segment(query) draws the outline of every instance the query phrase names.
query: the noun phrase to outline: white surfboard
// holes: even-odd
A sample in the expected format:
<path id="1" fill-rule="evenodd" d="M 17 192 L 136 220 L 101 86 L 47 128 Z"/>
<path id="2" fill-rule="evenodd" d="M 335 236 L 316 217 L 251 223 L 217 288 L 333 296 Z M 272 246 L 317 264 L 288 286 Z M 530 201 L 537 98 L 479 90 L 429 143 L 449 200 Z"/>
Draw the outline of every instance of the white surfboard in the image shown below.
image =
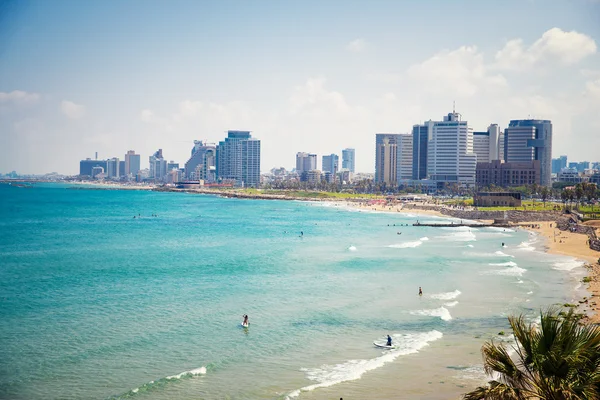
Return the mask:
<path id="1" fill-rule="evenodd" d="M 249 324 L 247 324 L 241 323 L 241 325 L 240 323 L 241 327 L 246 328 L 248 328 Z"/>
<path id="2" fill-rule="evenodd" d="M 389 346 L 386 344 L 373 342 L 374 345 L 379 348 L 389 349 L 393 349 L 397 347 L 393 345 L 391 346 Z"/>

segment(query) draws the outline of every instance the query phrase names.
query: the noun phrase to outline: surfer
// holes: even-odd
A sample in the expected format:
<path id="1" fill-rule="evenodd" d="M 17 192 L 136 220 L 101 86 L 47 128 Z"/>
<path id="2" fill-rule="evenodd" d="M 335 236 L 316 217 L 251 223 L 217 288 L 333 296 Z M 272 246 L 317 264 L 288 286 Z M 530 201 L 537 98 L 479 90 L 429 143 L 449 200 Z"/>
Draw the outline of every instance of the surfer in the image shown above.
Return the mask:
<path id="1" fill-rule="evenodd" d="M 388 336 L 387 334 L 387 341 L 386 346 L 392 346 L 392 339 L 389 334 Z"/>
<path id="2" fill-rule="evenodd" d="M 303 237 L 303 231 L 299 232 L 302 234 L 299 236 Z"/>
<path id="3" fill-rule="evenodd" d="M 506 246 L 505 245 L 504 241 L 503 243 L 502 241 L 502 247 Z"/>
<path id="4" fill-rule="evenodd" d="M 423 288 L 419 287 L 419 296 L 422 296 L 422 289 Z"/>
<path id="5" fill-rule="evenodd" d="M 249 324 L 248 319 L 248 315 L 245 315 L 243 316 L 244 320 L 242 324 L 243 326 L 247 327 Z"/>

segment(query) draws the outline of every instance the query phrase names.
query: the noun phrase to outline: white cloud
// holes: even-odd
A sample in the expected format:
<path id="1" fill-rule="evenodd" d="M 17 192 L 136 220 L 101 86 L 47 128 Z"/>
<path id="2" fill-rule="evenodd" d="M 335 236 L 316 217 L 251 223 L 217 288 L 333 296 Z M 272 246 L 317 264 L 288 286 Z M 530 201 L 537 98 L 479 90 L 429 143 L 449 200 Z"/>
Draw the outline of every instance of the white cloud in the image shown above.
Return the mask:
<path id="1" fill-rule="evenodd" d="M 315 115 L 327 115 L 331 112 L 346 114 L 350 112 L 350 108 L 342 94 L 336 91 L 327 91 L 324 86 L 326 81 L 323 77 L 308 79 L 304 85 L 296 86 L 293 91 L 289 99 L 292 114 L 296 114 L 302 112 L 306 112 Z"/>
<path id="2" fill-rule="evenodd" d="M 77 104 L 71 101 L 63 100 L 61 103 L 61 110 L 64 115 L 71 119 L 78 119 L 82 118 L 85 114 L 85 106 Z"/>
<path id="3" fill-rule="evenodd" d="M 0 103 L 26 104 L 30 104 L 35 103 L 40 99 L 40 95 L 36 93 L 30 93 L 23 91 L 19 90 L 15 90 L 11 92 L 0 92 Z"/>
<path id="4" fill-rule="evenodd" d="M 375 82 L 389 84 L 396 84 L 400 82 L 402 77 L 398 74 L 394 73 L 383 73 L 379 72 L 377 73 L 370 73 L 366 75 L 366 79 L 370 81 Z"/>
<path id="5" fill-rule="evenodd" d="M 545 61 L 552 63 L 557 62 L 563 65 L 571 65 L 577 63 L 586 57 L 597 52 L 597 46 L 594 40 L 590 36 L 574 31 L 564 31 L 559 28 L 552 28 L 544 33 L 539 39 L 530 46 L 526 48 L 522 39 L 514 39 L 507 42 L 503 49 L 499 50 L 495 56 L 497 68 L 512 70 L 525 70 Z"/>
<path id="6" fill-rule="evenodd" d="M 585 93 L 595 97 L 598 97 L 600 100 L 600 79 L 596 79 L 598 80 L 590 81 L 586 82 L 586 91 Z"/>
<path id="7" fill-rule="evenodd" d="M 419 64 L 412 65 L 407 72 L 413 84 L 417 84 L 423 89 L 430 93 L 439 94 L 446 94 L 459 97 L 469 97 L 483 91 L 494 90 L 508 86 L 506 80 L 502 75 L 491 75 L 487 67 L 484 63 L 483 55 L 479 52 L 475 46 L 464 46 L 452 51 L 445 50 Z"/>
<path id="8" fill-rule="evenodd" d="M 359 38 L 350 42 L 346 45 L 346 49 L 349 51 L 354 52 L 361 52 L 366 49 L 367 43 L 364 38 Z"/>

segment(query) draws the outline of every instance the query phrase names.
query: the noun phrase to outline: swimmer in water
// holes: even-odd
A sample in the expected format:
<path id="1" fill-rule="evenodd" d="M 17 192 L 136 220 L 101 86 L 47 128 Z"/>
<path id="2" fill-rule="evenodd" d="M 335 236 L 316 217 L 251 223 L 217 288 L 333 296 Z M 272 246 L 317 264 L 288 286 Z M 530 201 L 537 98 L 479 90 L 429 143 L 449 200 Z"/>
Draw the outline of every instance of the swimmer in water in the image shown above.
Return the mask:
<path id="1" fill-rule="evenodd" d="M 422 296 L 422 290 L 420 286 L 419 289 L 419 296 Z"/>

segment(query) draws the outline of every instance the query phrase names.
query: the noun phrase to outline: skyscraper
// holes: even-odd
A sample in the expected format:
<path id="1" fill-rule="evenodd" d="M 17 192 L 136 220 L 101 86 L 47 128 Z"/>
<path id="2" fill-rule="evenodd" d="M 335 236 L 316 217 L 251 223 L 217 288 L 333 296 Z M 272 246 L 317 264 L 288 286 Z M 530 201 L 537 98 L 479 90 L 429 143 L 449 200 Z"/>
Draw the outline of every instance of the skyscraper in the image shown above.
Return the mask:
<path id="1" fill-rule="evenodd" d="M 508 127 L 504 130 L 504 139 L 505 149 L 504 158 L 506 162 L 515 162 L 539 160 L 541 169 L 541 185 L 546 186 L 551 186 L 551 165 L 552 143 L 552 123 L 548 120 L 538 120 L 528 119 L 526 120 L 511 120 Z"/>
<path id="2" fill-rule="evenodd" d="M 433 121 L 429 121 L 422 125 L 414 125 L 412 134 L 413 136 L 412 146 L 413 150 L 412 163 L 412 180 L 421 180 L 427 178 L 427 165 L 428 139 L 429 133 L 433 127 Z"/>
<path id="3" fill-rule="evenodd" d="M 462 185 L 472 185 L 475 183 L 476 163 L 477 156 L 473 153 L 473 133 L 467 122 L 460 120 L 460 114 L 453 112 L 444 117 L 443 121 L 434 122 L 433 127 L 429 132 L 427 156 L 427 173 L 429 178 L 437 182 L 454 183 L 458 183 Z"/>
<path id="4" fill-rule="evenodd" d="M 192 150 L 192 154 L 188 161 L 185 164 L 185 175 L 187 179 L 194 180 L 199 180 L 201 179 L 210 181 L 215 178 L 210 174 L 212 166 L 214 172 L 214 158 L 216 151 L 215 145 L 204 143 L 201 141 L 195 140 Z"/>
<path id="5" fill-rule="evenodd" d="M 163 159 L 162 149 L 160 149 L 153 154 L 153 155 L 149 157 L 149 173 L 148 177 L 157 181 L 164 181 L 167 173 L 167 161 Z"/>
<path id="6" fill-rule="evenodd" d="M 353 148 L 347 148 L 342 150 L 342 168 L 348 170 L 353 173 L 355 172 L 355 149 Z"/>
<path id="7" fill-rule="evenodd" d="M 337 174 L 339 167 L 338 162 L 339 164 L 339 158 L 336 154 L 332 154 L 330 155 L 326 155 L 322 157 L 322 171 L 325 172 L 329 172 L 334 175 Z"/>
<path id="8" fill-rule="evenodd" d="M 125 155 L 125 176 L 131 176 L 135 177 L 140 169 L 140 155 L 135 154 L 135 151 L 129 150 Z"/>
<path id="9" fill-rule="evenodd" d="M 412 179 L 413 159 L 413 135 L 409 134 L 399 134 L 397 138 L 397 154 L 396 158 L 397 162 L 397 180 L 406 179 Z"/>
<path id="10" fill-rule="evenodd" d="M 558 158 L 552 159 L 552 173 L 558 174 L 562 169 L 567 167 L 567 156 L 563 155 Z"/>
<path id="11" fill-rule="evenodd" d="M 251 137 L 250 131 L 243 131 L 229 130 L 228 137 L 217 146 L 217 165 L 216 172 L 218 179 L 225 180 L 234 180 L 237 185 L 256 187 L 260 185 L 260 140 Z"/>
<path id="12" fill-rule="evenodd" d="M 488 162 L 500 159 L 499 158 L 499 143 L 500 129 L 497 124 L 491 124 L 488 128 L 488 130 L 483 132 L 473 132 L 473 151 L 477 156 L 477 162 Z"/>
<path id="13" fill-rule="evenodd" d="M 397 182 L 397 152 L 398 134 L 376 134 L 376 154 L 375 177 L 375 183 L 385 183 L 389 185 L 395 185 Z"/>
<path id="14" fill-rule="evenodd" d="M 107 178 L 111 179 L 118 179 L 119 177 L 119 159 L 117 158 L 114 158 L 107 160 L 107 168 L 106 172 Z"/>
<path id="15" fill-rule="evenodd" d="M 107 160 L 93 160 L 89 158 L 85 160 L 80 160 L 80 169 L 79 176 L 88 176 L 93 177 L 93 171 L 92 171 L 94 167 L 102 167 L 102 173 L 107 170 Z"/>
<path id="16" fill-rule="evenodd" d="M 296 155 L 296 172 L 301 175 L 302 173 L 317 169 L 317 158 L 316 154 L 311 154 L 304 152 L 298 152 Z"/>

